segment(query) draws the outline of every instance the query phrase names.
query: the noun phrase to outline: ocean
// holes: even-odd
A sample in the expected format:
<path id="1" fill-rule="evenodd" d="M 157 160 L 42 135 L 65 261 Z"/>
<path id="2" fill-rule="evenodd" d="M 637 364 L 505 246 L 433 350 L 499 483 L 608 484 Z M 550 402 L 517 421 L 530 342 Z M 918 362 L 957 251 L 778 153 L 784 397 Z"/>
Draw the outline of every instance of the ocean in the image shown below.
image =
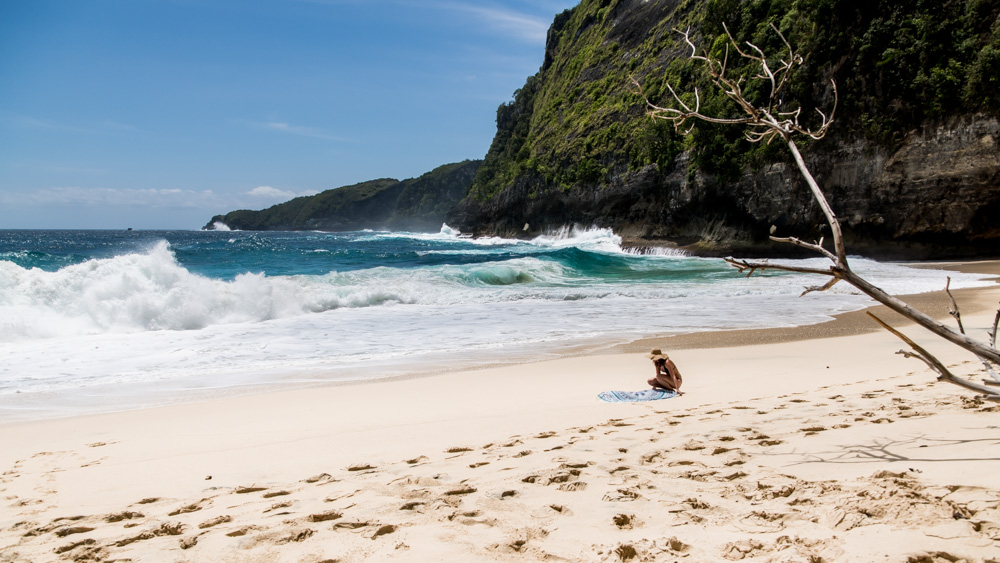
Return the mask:
<path id="1" fill-rule="evenodd" d="M 599 350 L 644 337 L 724 329 L 800 326 L 828 320 L 832 315 L 869 306 L 870 300 L 842 284 L 825 293 L 798 294 L 821 279 L 775 272 L 746 278 L 720 259 L 696 258 L 673 252 L 640 254 L 622 249 L 620 238 L 607 229 L 567 230 L 527 241 L 493 238 L 469 239 L 443 225 L 441 233 L 357 232 L 124 231 L 0 231 L 0 422 L 149 407 L 294 386 L 325 385 L 554 358 L 584 350 Z M 943 289 L 946 273 L 854 258 L 852 266 L 891 294 L 919 293 Z M 951 273 L 953 288 L 986 285 L 985 276 Z M 825 258 L 793 262 L 825 267 Z"/>

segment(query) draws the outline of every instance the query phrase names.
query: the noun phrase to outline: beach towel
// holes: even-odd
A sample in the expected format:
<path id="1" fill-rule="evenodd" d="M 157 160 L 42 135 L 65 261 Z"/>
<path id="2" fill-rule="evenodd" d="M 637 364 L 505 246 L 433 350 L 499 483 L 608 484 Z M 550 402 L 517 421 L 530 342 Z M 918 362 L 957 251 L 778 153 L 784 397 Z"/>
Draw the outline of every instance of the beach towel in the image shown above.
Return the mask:
<path id="1" fill-rule="evenodd" d="M 605 391 L 598 394 L 599 399 L 608 402 L 638 402 L 649 401 L 672 398 L 678 395 L 676 392 L 667 390 L 650 388 L 639 391 Z"/>

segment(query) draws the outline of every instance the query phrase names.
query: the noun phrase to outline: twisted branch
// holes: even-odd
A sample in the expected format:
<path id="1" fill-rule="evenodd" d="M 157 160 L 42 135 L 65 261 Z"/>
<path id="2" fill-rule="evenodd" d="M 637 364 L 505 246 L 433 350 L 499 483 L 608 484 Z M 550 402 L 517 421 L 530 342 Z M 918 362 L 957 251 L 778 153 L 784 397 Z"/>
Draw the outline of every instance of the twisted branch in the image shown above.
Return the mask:
<path id="1" fill-rule="evenodd" d="M 951 302 L 951 306 L 949 309 L 949 313 L 956 321 L 959 330 L 964 336 L 965 330 L 961 318 L 961 314 L 957 303 L 950 289 L 951 276 L 948 276 L 945 290 Z M 1000 385 L 1000 377 L 994 370 L 990 361 L 983 357 L 977 355 L 980 360 L 983 364 L 985 370 L 992 380 L 983 380 L 986 385 Z M 1000 322 L 1000 312 L 999 310 L 995 319 L 992 331 L 988 332 L 990 336 L 990 346 L 995 349 L 996 327 L 998 322 Z"/>
<path id="2" fill-rule="evenodd" d="M 775 264 L 764 261 L 726 258 L 726 262 L 748 276 L 769 269 L 826 276 L 830 278 L 824 285 L 806 288 L 802 295 L 828 290 L 842 279 L 870 297 L 939 336 L 973 353 L 983 361 L 988 372 L 1000 386 L 1000 377 L 990 368 L 990 362 L 1000 364 L 1000 355 L 995 346 L 1000 310 L 994 323 L 989 345 L 967 337 L 961 323 L 957 305 L 952 297 L 953 315 L 959 322 L 959 331 L 946 326 L 865 280 L 850 268 L 840 222 L 819 185 L 808 168 L 794 140 L 796 135 L 815 140 L 823 139 L 833 122 L 839 97 L 835 81 L 830 81 L 834 99 L 828 115 L 817 108 L 821 121 L 817 129 L 800 125 L 801 106 L 785 106 L 782 94 L 796 68 L 804 63 L 804 58 L 796 52 L 778 28 L 771 24 L 772 28 L 784 44 L 785 50 L 773 68 L 764 52 L 753 43 L 745 42 L 745 50 L 733 37 L 728 28 L 723 26 L 729 40 L 721 61 L 698 49 L 692 40 L 690 30 L 675 30 L 690 49 L 689 59 L 704 64 L 706 73 L 713 85 L 738 107 L 743 117 L 726 118 L 702 113 L 700 93 L 694 88 L 694 108 L 685 102 L 672 86 L 666 83 L 674 104 L 663 107 L 654 104 L 644 95 L 640 84 L 635 78 L 631 79 L 633 91 L 644 97 L 649 117 L 671 121 L 678 132 L 689 134 L 697 121 L 746 126 L 745 138 L 752 143 L 768 143 L 780 137 L 787 145 L 797 167 L 822 211 L 831 230 L 833 252 L 824 247 L 823 239 L 812 244 L 793 237 L 776 237 L 772 226 L 770 240 L 804 248 L 828 258 L 832 262 L 828 269 L 812 268 Z M 995 400 L 1000 398 L 1000 391 L 990 389 L 954 376 L 931 354 L 872 315 L 881 326 L 909 343 L 915 352 L 902 352 L 905 356 L 919 358 L 940 375 L 942 379 L 986 394 Z M 765 81 L 768 94 L 766 105 L 756 106 L 744 97 L 744 86 L 750 80 Z M 751 63 L 756 70 L 749 80 L 744 76 L 734 78 L 729 75 L 729 49 Z"/>
<path id="3" fill-rule="evenodd" d="M 918 358 L 928 365 L 931 369 L 939 374 L 938 381 L 945 381 L 985 394 L 984 398 L 994 401 L 1000 401 L 1000 395 L 994 389 L 971 382 L 955 375 L 935 357 L 922 347 L 917 344 L 911 339 L 889 325 L 869 311 L 865 313 L 885 329 L 902 340 L 912 348 L 913 352 L 901 350 L 896 352 L 908 358 Z"/>

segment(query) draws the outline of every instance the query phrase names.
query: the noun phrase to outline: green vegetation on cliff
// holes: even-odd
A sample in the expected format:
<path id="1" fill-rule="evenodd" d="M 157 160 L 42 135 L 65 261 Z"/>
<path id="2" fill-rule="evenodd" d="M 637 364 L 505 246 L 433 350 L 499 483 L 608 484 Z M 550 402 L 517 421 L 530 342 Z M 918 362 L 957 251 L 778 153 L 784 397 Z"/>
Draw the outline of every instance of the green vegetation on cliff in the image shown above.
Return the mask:
<path id="1" fill-rule="evenodd" d="M 668 125 L 645 118 L 643 100 L 628 89 L 632 77 L 639 80 L 647 97 L 654 102 L 669 103 L 668 82 L 687 97 L 698 87 L 705 111 L 736 110 L 706 83 L 674 28 L 692 28 L 698 44 L 719 52 L 725 45 L 724 22 L 738 41 L 750 41 L 773 56 L 781 52 L 780 38 L 770 28 L 774 24 L 807 59 L 792 92 L 802 100 L 805 116 L 815 103 L 827 108 L 832 99 L 829 79 L 837 80 L 840 98 L 834 137 L 862 137 L 890 147 L 910 130 L 932 120 L 980 112 L 1000 114 L 1000 2 L 993 0 L 871 0 L 867 2 L 832 0 L 583 0 L 579 6 L 558 15 L 549 32 L 544 65 L 497 113 L 498 132 L 470 191 L 471 201 L 486 202 L 514 184 L 528 184 L 533 196 L 546 191 L 569 191 L 607 185 L 623 173 L 655 163 L 663 175 L 679 164 L 674 159 L 686 149 L 690 157 L 681 173 L 707 172 L 724 182 L 777 157 L 779 151 L 764 145 L 748 145 L 738 129 L 699 124 L 691 136 L 681 137 Z"/>
<path id="2" fill-rule="evenodd" d="M 441 166 L 417 178 L 401 181 L 393 179 L 379 179 L 325 191 L 317 195 L 296 198 L 260 211 L 240 210 L 214 217 L 205 228 L 212 228 L 216 222 L 221 222 L 233 229 L 250 230 L 316 230 L 339 231 L 370 229 L 386 229 L 420 231 L 435 231 L 439 229 L 447 214 L 466 193 L 481 161 L 465 161 Z"/>

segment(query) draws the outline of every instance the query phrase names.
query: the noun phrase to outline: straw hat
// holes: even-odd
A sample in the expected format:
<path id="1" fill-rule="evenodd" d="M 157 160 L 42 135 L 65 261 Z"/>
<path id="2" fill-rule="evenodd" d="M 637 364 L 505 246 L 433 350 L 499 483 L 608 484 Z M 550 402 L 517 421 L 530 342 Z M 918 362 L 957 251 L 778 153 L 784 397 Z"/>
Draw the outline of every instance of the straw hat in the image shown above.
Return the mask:
<path id="1" fill-rule="evenodd" d="M 662 350 L 658 348 L 654 348 L 650 353 L 649 358 L 654 361 L 663 360 L 669 359 L 669 356 L 661 351 Z"/>

